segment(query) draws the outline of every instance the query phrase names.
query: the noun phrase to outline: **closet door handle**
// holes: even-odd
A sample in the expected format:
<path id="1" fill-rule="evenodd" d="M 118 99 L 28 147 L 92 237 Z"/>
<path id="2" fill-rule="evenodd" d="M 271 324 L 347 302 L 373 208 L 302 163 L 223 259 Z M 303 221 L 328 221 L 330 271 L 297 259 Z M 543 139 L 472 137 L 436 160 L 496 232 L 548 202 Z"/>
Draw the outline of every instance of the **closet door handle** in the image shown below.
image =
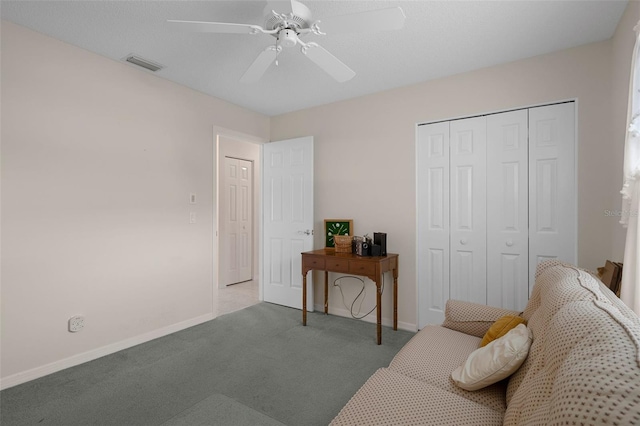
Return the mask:
<path id="1" fill-rule="evenodd" d="M 465 245 L 469 242 L 465 239 L 461 239 L 460 242 L 460 244 Z"/>
<path id="2" fill-rule="evenodd" d="M 506 242 L 506 246 L 511 247 L 514 245 L 513 241 L 511 240 L 507 240 Z"/>

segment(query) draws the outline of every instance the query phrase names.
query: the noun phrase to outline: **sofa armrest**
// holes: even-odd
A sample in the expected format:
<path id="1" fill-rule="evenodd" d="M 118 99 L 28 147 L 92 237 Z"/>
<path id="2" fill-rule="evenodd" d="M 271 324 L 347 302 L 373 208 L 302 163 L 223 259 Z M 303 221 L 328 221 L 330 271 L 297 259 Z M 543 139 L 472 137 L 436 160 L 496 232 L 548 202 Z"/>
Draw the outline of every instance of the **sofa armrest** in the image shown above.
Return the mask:
<path id="1" fill-rule="evenodd" d="M 479 337 L 483 337 L 492 324 L 500 318 L 506 315 L 520 315 L 520 312 L 488 306 L 480 304 L 450 299 L 447 301 L 445 311 L 445 319 L 442 326 L 447 328 L 467 334 Z"/>

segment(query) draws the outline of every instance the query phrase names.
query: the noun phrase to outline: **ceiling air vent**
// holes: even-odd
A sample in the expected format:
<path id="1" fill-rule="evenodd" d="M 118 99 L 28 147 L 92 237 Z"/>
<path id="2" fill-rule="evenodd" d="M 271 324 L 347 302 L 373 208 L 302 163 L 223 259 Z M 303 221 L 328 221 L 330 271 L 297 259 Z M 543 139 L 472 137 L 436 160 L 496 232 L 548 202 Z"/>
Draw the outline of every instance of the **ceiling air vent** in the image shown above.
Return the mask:
<path id="1" fill-rule="evenodd" d="M 125 59 L 125 61 L 146 69 L 150 71 L 155 72 L 165 67 L 164 66 L 153 62 L 135 55 L 128 55 Z"/>

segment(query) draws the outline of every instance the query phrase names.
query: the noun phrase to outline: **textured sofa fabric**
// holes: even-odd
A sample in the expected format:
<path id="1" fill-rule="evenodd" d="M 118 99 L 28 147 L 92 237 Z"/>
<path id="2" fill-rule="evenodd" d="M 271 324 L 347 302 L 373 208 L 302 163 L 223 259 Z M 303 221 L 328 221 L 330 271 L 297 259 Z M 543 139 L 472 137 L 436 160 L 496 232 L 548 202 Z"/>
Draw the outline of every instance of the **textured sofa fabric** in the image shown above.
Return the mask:
<path id="1" fill-rule="evenodd" d="M 491 425 L 495 424 L 516 425 L 576 424 L 583 425 L 640 425 L 640 319 L 591 274 L 574 266 L 554 261 L 540 263 L 536 272 L 536 283 L 527 307 L 522 314 L 533 334 L 533 342 L 526 362 L 509 378 L 481 390 L 470 392 L 458 388 L 450 378 L 451 371 L 463 363 L 471 352 L 478 347 L 482 336 L 494 321 L 504 315 L 513 315 L 514 312 L 466 302 L 448 301 L 443 326 L 427 326 L 415 335 L 396 356 L 388 367 L 378 370 L 358 391 L 333 421 L 332 425 Z"/>
<path id="2" fill-rule="evenodd" d="M 360 389 L 332 422 L 333 426 L 344 425 L 428 425 L 432 426 L 451 425 L 463 426 L 494 425 L 502 425 L 503 414 L 480 404 L 421 381 L 409 378 L 388 368 L 380 368 Z"/>
<path id="3" fill-rule="evenodd" d="M 453 370 L 464 363 L 469 355 L 479 347 L 481 338 L 465 334 L 439 326 L 427 326 L 406 344 L 391 362 L 388 368 L 404 375 L 438 387 L 449 392 L 486 406 L 503 414 L 506 408 L 505 401 L 506 384 L 501 382 L 480 390 L 472 392 L 463 389 L 455 385 L 450 376 Z"/>

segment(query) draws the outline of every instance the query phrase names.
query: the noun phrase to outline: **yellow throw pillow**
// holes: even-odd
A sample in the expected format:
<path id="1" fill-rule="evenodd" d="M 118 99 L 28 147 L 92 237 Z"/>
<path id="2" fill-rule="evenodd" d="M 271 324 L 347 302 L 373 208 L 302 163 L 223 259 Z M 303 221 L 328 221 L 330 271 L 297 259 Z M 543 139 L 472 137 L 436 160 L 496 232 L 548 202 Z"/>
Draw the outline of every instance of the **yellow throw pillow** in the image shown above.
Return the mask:
<path id="1" fill-rule="evenodd" d="M 492 341 L 503 336 L 507 333 L 512 329 L 521 324 L 527 325 L 527 322 L 522 317 L 510 315 L 506 315 L 494 322 L 484 336 L 479 347 L 483 347 Z"/>

